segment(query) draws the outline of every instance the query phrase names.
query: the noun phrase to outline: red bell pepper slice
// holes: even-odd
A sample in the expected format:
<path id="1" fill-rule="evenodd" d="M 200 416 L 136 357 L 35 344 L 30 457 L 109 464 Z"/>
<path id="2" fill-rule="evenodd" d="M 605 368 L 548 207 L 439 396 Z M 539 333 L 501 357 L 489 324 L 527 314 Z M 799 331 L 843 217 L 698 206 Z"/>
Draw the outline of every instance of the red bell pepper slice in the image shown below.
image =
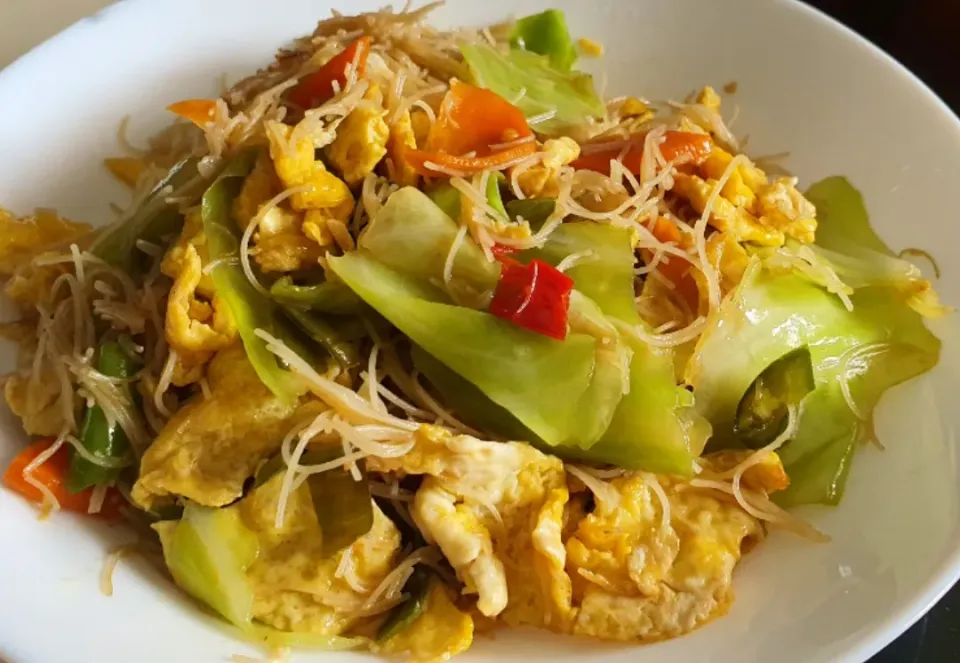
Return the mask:
<path id="1" fill-rule="evenodd" d="M 490 313 L 532 331 L 560 340 L 566 338 L 569 299 L 574 283 L 572 279 L 545 262 L 535 259 L 524 265 L 510 259 L 501 259 L 502 271 L 489 308 Z"/>
<path id="2" fill-rule="evenodd" d="M 367 60 L 371 49 L 371 39 L 367 36 L 361 36 L 315 72 L 304 77 L 290 92 L 288 97 L 291 102 L 304 109 L 316 108 L 336 95 L 333 82 L 337 82 L 341 90 L 346 84 L 348 67 L 356 61 L 358 79 L 364 77 Z"/>
<path id="3" fill-rule="evenodd" d="M 676 165 L 691 163 L 698 165 L 704 161 L 711 152 L 712 142 L 709 136 L 690 132 L 666 131 L 660 147 L 661 153 L 665 160 Z M 582 155 L 572 164 L 575 169 L 595 171 L 606 175 L 610 175 L 610 162 L 618 157 L 623 149 L 622 147 L 611 147 L 611 148 Z M 641 170 L 645 133 L 633 137 L 634 143 L 623 156 L 622 162 L 629 172 L 639 174 Z"/>
<path id="4" fill-rule="evenodd" d="M 425 166 L 426 162 L 469 174 L 502 167 L 537 151 L 535 141 L 528 140 L 503 148 L 492 147 L 532 137 L 533 133 L 527 123 L 522 111 L 491 91 L 454 80 L 440 107 L 436 122 L 432 126 L 424 149 L 409 149 L 405 151 L 405 160 L 422 175 L 435 177 L 443 174 Z M 463 156 L 472 152 L 474 156 Z"/>

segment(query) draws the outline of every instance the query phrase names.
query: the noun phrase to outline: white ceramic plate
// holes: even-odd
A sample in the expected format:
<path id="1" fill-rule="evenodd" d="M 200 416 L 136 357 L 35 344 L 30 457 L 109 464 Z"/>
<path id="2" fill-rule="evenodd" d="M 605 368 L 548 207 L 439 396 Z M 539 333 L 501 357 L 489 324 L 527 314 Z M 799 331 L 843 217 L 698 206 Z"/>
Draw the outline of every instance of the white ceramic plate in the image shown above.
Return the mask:
<path id="1" fill-rule="evenodd" d="M 931 92 L 887 56 L 845 29 L 802 5 L 780 0 L 608 0 L 592 3 L 569 0 L 455 0 L 434 16 L 439 25 L 480 24 L 553 6 L 564 8 L 574 32 L 602 40 L 607 47 L 608 94 L 635 93 L 654 98 L 678 97 L 703 84 L 739 83 L 737 132 L 748 133 L 753 155 L 790 151 L 789 167 L 807 183 L 831 174 L 846 174 L 864 193 L 877 228 L 892 245 L 932 248 L 945 270 L 938 287 L 947 303 L 960 303 L 960 241 L 954 199 L 960 167 L 960 123 Z M 736 577 L 738 599 L 729 615 L 684 638 L 646 647 L 614 646 L 523 631 L 480 640 L 462 661 L 560 660 L 586 656 L 601 662 L 693 661 L 715 663 L 863 661 L 899 634 L 936 601 L 960 574 L 960 529 L 956 432 L 960 419 L 951 388 L 958 373 L 958 337 L 941 325 L 945 357 L 932 375 L 895 390 L 883 402 L 877 424 L 887 452 L 865 448 L 858 456 L 844 503 L 837 510 L 813 509 L 803 513 L 834 538 L 829 545 L 813 545 L 788 535 L 775 535 L 744 562 Z M 0 73 L 0 204 L 25 212 L 36 206 L 55 206 L 70 217 L 95 222 L 109 218 L 108 201 L 125 199 L 99 164 L 101 158 L 116 152 L 116 125 L 125 114 L 134 116 L 134 136 L 146 136 L 166 120 L 162 109 L 173 100 L 214 93 L 222 72 L 233 79 L 268 62 L 277 46 L 309 29 L 335 5 L 349 12 L 374 8 L 379 0 L 127 0 L 73 27 Z M 98 576 L 106 549 L 130 536 L 66 516 L 38 523 L 34 509 L 0 489 L 0 656 L 14 663 L 222 661 L 249 648 L 228 638 L 154 571 L 136 562 L 120 567 L 112 599 L 98 593 Z M 7 413 L 0 421 L 0 462 L 5 463 L 24 440 L 18 425 Z M 324 660 L 357 660 L 361 655 L 327 655 Z"/>

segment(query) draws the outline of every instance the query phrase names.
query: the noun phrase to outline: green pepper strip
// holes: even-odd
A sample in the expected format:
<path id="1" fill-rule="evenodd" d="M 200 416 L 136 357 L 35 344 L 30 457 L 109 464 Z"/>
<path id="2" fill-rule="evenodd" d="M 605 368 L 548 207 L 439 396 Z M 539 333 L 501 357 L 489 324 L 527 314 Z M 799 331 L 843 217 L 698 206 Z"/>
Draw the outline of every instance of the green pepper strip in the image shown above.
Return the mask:
<path id="1" fill-rule="evenodd" d="M 410 597 L 402 603 L 393 607 L 378 630 L 376 639 L 379 643 L 385 641 L 409 627 L 426 610 L 429 591 L 430 572 L 425 566 L 417 565 L 401 591 Z"/>
<path id="2" fill-rule="evenodd" d="M 768 366 L 755 380 L 741 400 L 738 408 L 734 431 L 742 443 L 751 448 L 760 448 L 775 440 L 787 427 L 789 407 L 798 407 L 805 396 L 815 389 L 815 381 L 809 348 L 805 346 L 788 353 Z"/>
<path id="3" fill-rule="evenodd" d="M 363 309 L 362 301 L 348 287 L 341 283 L 327 281 L 316 284 L 306 285 L 296 285 L 288 275 L 275 282 L 270 288 L 270 295 L 276 301 L 285 306 L 337 315 L 347 315 L 359 313 Z"/>
<path id="4" fill-rule="evenodd" d="M 283 309 L 286 315 L 294 322 L 312 339 L 321 345 L 340 365 L 343 370 L 348 370 L 358 365 L 359 361 L 354 345 L 343 339 L 335 329 L 318 315 L 290 306 L 284 306 Z"/>
<path id="5" fill-rule="evenodd" d="M 121 468 L 131 464 L 129 440 L 117 422 L 110 423 L 101 407 L 96 405 L 87 408 L 81 432 L 80 440 L 86 450 L 103 461 L 103 466 L 93 463 L 73 450 L 67 480 L 67 488 L 75 494 L 93 486 L 107 485 L 116 480 Z M 127 378 L 136 372 L 136 363 L 132 357 L 126 353 L 118 341 L 106 341 L 101 345 L 96 368 L 101 373 L 110 378 Z"/>

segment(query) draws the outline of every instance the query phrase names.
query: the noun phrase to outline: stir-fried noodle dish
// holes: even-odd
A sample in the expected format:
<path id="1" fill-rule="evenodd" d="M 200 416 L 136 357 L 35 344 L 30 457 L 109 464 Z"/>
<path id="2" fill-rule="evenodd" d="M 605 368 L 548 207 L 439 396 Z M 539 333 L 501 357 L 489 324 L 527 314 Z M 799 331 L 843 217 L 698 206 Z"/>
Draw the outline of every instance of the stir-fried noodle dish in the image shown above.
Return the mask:
<path id="1" fill-rule="evenodd" d="M 144 146 L 127 141 L 105 165 L 132 192 L 133 204 L 96 229 L 42 208 L 23 218 L 0 209 L 0 270 L 20 318 L 1 329 L 19 348 L 17 367 L 4 381 L 4 397 L 33 440 L 4 472 L 5 485 L 37 505 L 46 527 L 56 527 L 62 511 L 123 523 L 140 537 L 134 552 L 155 560 L 177 587 L 239 634 L 272 647 L 358 648 L 425 661 L 461 653 L 482 633 L 523 625 L 607 640 L 647 642 L 681 636 L 726 613 L 733 601 L 732 576 L 739 560 L 774 530 L 787 530 L 800 545 L 828 544 L 829 537 L 787 510 L 799 504 L 838 504 L 855 455 L 880 452 L 872 412 L 884 391 L 935 366 L 941 346 L 922 321 L 946 312 L 918 268 L 873 234 L 860 193 L 840 175 L 803 187 L 775 159 L 749 158 L 731 129 L 736 85 L 719 80 L 679 101 L 603 96 L 603 82 L 578 70 L 578 60 L 602 56 L 600 43 L 571 37 L 562 13 L 552 10 L 480 29 L 439 30 L 428 23 L 428 8 L 334 16 L 278 53 L 275 62 L 211 99 L 184 99 L 168 106 L 176 120 Z M 110 574 L 124 548 L 111 555 L 101 581 L 109 593 Z"/>

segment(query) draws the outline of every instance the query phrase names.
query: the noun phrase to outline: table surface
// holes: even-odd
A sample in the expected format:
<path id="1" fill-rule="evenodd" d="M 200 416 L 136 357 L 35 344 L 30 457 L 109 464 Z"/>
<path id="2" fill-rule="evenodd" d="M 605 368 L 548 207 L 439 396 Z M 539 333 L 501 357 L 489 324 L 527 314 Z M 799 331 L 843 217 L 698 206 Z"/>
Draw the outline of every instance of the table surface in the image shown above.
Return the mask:
<path id="1" fill-rule="evenodd" d="M 884 4 L 870 0 L 808 0 L 814 5 L 847 24 L 890 53 L 924 80 L 956 111 L 960 111 L 960 80 L 956 68 L 960 58 L 960 41 L 956 37 L 956 26 L 960 20 L 960 0 L 887 0 Z M 12 30 L 0 28 L 0 68 L 78 19 L 110 4 L 111 0 L 0 0 L 0 26 L 16 27 Z M 960 660 L 960 584 L 913 627 L 885 650 L 872 659 L 870 663 L 941 663 Z"/>

